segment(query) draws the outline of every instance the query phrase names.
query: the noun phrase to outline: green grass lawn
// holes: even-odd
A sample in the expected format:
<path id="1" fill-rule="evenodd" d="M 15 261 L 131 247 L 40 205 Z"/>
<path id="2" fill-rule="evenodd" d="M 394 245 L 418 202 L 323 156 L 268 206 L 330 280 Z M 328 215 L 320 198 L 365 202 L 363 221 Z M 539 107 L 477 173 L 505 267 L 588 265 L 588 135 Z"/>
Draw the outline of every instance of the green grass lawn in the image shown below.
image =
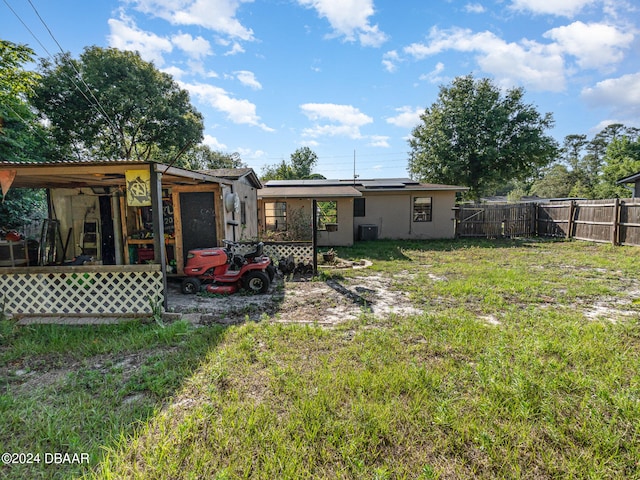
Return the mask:
<path id="1" fill-rule="evenodd" d="M 347 285 L 357 277 L 382 274 L 393 279 L 392 289 L 409 294 L 410 301 L 426 313 L 418 316 L 375 316 L 363 309 L 360 318 L 331 328 L 285 325 L 266 321 L 221 329 L 211 327 L 196 329 L 181 322 L 168 326 L 132 324 L 98 328 L 43 327 L 15 329 L 8 321 L 0 322 L 0 366 L 9 365 L 0 390 L 0 444 L 4 451 L 90 453 L 90 465 L 25 465 L 0 468 L 0 478 L 38 478 L 180 478 L 324 478 L 421 479 L 478 478 L 640 478 L 640 249 L 578 242 L 521 241 L 375 242 L 337 250 L 341 258 L 370 258 L 375 264 L 366 270 L 341 272 L 338 277 Z M 28 373 L 49 368 L 54 379 L 29 386 Z M 596 305 L 610 308 L 601 316 L 586 315 Z"/>

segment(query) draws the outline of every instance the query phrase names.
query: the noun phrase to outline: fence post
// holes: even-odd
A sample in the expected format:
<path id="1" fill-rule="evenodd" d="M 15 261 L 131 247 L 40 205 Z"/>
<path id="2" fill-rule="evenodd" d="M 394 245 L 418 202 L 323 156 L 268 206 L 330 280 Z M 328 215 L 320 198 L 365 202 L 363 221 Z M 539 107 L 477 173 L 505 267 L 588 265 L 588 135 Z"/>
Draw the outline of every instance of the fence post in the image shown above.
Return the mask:
<path id="1" fill-rule="evenodd" d="M 317 263 L 317 253 L 318 255 L 317 248 L 317 199 L 314 198 L 312 201 L 312 238 L 313 260 L 313 274 L 314 276 L 318 274 Z"/>
<path id="2" fill-rule="evenodd" d="M 572 238 L 573 234 L 574 218 L 575 212 L 576 202 L 572 200 L 570 203 L 569 213 L 568 224 L 566 235 L 567 240 L 568 239 Z"/>
<path id="3" fill-rule="evenodd" d="M 461 207 L 460 206 L 456 206 L 451 209 L 454 211 L 454 238 L 458 238 L 459 232 L 459 223 Z"/>
<path id="4" fill-rule="evenodd" d="M 613 221 L 611 239 L 612 243 L 614 246 L 619 244 L 619 237 L 620 215 L 620 202 L 619 198 L 614 198 Z"/>

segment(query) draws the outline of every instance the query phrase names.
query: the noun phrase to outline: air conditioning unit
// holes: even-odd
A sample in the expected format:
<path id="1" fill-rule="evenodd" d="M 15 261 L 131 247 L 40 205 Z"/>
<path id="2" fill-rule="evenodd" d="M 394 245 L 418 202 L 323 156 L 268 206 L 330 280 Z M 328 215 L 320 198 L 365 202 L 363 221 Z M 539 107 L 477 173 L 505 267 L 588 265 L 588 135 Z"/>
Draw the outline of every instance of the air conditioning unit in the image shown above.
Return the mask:
<path id="1" fill-rule="evenodd" d="M 378 240 L 378 226 L 371 224 L 362 224 L 358 226 L 358 240 L 361 241 Z"/>

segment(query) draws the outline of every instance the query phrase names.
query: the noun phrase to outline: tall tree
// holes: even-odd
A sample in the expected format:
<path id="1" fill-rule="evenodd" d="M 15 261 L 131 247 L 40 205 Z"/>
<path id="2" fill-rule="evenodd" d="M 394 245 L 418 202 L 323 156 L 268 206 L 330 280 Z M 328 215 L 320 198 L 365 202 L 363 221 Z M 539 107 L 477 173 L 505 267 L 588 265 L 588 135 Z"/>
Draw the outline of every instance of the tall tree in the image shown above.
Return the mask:
<path id="1" fill-rule="evenodd" d="M 318 160 L 317 154 L 309 147 L 305 146 L 297 149 L 290 157 L 290 163 L 283 160 L 279 163 L 275 165 L 265 167 L 261 178 L 264 181 L 272 180 L 309 179 L 315 178 L 320 179 L 325 177 L 321 175 L 312 173 L 313 169 L 316 165 Z"/>
<path id="2" fill-rule="evenodd" d="M 411 154 L 409 161 L 409 172 L 416 179 L 440 183 L 458 184 L 470 187 L 469 196 L 476 199 L 500 185 L 511 180 L 523 180 L 535 173 L 537 169 L 550 163 L 556 155 L 558 143 L 544 132 L 553 126 L 552 114 L 540 115 L 532 105 L 523 102 L 524 90 L 520 88 L 509 89 L 504 94 L 488 79 L 475 79 L 470 75 L 456 78 L 449 87 L 441 86 L 437 101 L 421 115 L 421 123 L 415 127 L 410 140 Z"/>
<path id="3" fill-rule="evenodd" d="M 24 69 L 24 64 L 33 61 L 34 53 L 28 46 L 0 40 L 0 161 L 30 161 L 42 159 L 46 153 L 47 144 L 42 126 L 38 123 L 29 103 L 29 99 L 39 78 L 38 74 Z M 11 188 L 5 197 L 0 191 L 0 230 L 19 229 L 37 215 L 44 216 L 45 199 L 43 191 L 37 190 Z"/>
<path id="4" fill-rule="evenodd" d="M 0 40 L 0 159 L 7 160 L 32 160 L 41 156 L 42 139 L 45 135 L 42 128 L 37 122 L 28 101 L 39 79 L 39 75 L 24 68 L 24 64 L 33 61 L 34 53 L 32 49 L 25 45 L 16 44 L 8 41 Z"/>
<path id="5" fill-rule="evenodd" d="M 68 53 L 58 55 L 53 63 L 44 59 L 41 63 L 42 82 L 36 88 L 35 105 L 51 123 L 52 131 L 58 142 L 69 147 L 77 157 L 96 157 L 106 159 L 166 159 L 163 152 L 175 151 L 178 156 L 202 140 L 203 116 L 191 105 L 188 92 L 180 88 L 171 76 L 156 69 L 153 64 L 145 61 L 137 53 L 93 46 L 86 48 L 77 61 Z"/>
<path id="6" fill-rule="evenodd" d="M 602 198 L 618 197 L 623 198 L 631 196 L 629 190 L 622 186 L 615 183 L 620 179 L 636 173 L 640 172 L 640 137 L 632 138 L 626 135 L 622 135 L 615 138 L 608 144 L 602 174 L 602 182 L 600 186 L 599 196 Z"/>
<path id="7" fill-rule="evenodd" d="M 234 153 L 230 154 L 212 150 L 208 145 L 200 144 L 188 150 L 176 163 L 177 166 L 193 170 L 203 170 L 227 168 L 242 168 L 246 166 L 238 153 Z"/>
<path id="8" fill-rule="evenodd" d="M 570 196 L 571 191 L 576 182 L 573 173 L 568 169 L 566 165 L 559 163 L 554 163 L 546 168 L 543 175 L 538 179 L 534 181 L 530 189 L 530 193 L 545 198 L 564 198 Z"/>

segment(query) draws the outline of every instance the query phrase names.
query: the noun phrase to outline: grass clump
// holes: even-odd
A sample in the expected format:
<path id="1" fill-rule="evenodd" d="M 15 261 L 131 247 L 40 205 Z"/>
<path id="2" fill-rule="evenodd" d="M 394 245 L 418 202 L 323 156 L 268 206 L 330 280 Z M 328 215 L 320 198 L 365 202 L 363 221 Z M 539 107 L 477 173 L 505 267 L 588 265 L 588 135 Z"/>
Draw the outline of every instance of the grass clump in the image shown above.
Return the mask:
<path id="1" fill-rule="evenodd" d="M 121 436 L 132 434 L 136 427 L 151 418 L 198 367 L 202 356 L 219 340 L 222 330 L 218 328 L 196 330 L 184 321 L 162 327 L 133 321 L 118 325 L 72 327 L 52 325 L 16 326 L 11 320 L 0 320 L 0 389 L 0 444 L 6 452 L 28 452 L 40 455 L 40 463 L 0 465 L 0 477 L 13 479 L 32 478 L 62 479 L 81 474 L 102 459 L 105 447 Z M 46 453 L 89 454 L 89 464 L 45 464 Z"/>
<path id="2" fill-rule="evenodd" d="M 524 313 L 506 328 L 490 328 L 469 315 L 440 314 L 398 319 L 394 327 L 359 329 L 357 321 L 332 331 L 315 328 L 261 324 L 241 326 L 228 336 L 215 355 L 210 355 L 188 389 L 169 410 L 155 417 L 134 439 L 127 439 L 108 453 L 95 478 L 181 478 L 186 471 L 198 478 L 214 478 L 223 472 L 226 478 L 512 478 L 527 477 L 632 478 L 639 473 L 637 431 L 640 414 L 637 399 L 638 341 L 618 326 L 579 322 L 577 316 L 562 318 L 550 314 L 532 324 Z M 200 399 L 186 407 L 186 399 Z"/>
<path id="3" fill-rule="evenodd" d="M 405 293 L 425 314 L 379 316 L 363 309 L 361 317 L 329 329 L 306 325 L 285 325 L 265 320 L 227 328 L 223 337 L 215 331 L 182 326 L 118 326 L 94 336 L 85 331 L 63 330 L 16 331 L 0 322 L 1 360 L 26 365 L 33 350 L 38 358 L 58 358 L 80 364 L 60 382 L 30 394 L 23 393 L 15 379 L 9 379 L 6 395 L 0 396 L 0 442 L 13 441 L 10 447 L 91 448 L 91 469 L 61 470 L 58 478 L 79 473 L 97 479 L 253 478 L 257 479 L 346 478 L 492 479 L 497 478 L 640 478 L 640 326 L 639 315 L 588 316 L 585 312 L 602 302 L 639 314 L 640 251 L 576 242 L 466 240 L 447 242 L 373 242 L 338 251 L 341 258 L 373 258 L 372 269 L 342 272 L 344 283 L 367 276 L 392 278 L 394 290 Z M 43 470 L 3 470 L 14 478 L 43 476 Z M 36 432 L 30 435 L 23 418 L 36 417 Z M 82 406 L 82 420 L 65 403 Z"/>

